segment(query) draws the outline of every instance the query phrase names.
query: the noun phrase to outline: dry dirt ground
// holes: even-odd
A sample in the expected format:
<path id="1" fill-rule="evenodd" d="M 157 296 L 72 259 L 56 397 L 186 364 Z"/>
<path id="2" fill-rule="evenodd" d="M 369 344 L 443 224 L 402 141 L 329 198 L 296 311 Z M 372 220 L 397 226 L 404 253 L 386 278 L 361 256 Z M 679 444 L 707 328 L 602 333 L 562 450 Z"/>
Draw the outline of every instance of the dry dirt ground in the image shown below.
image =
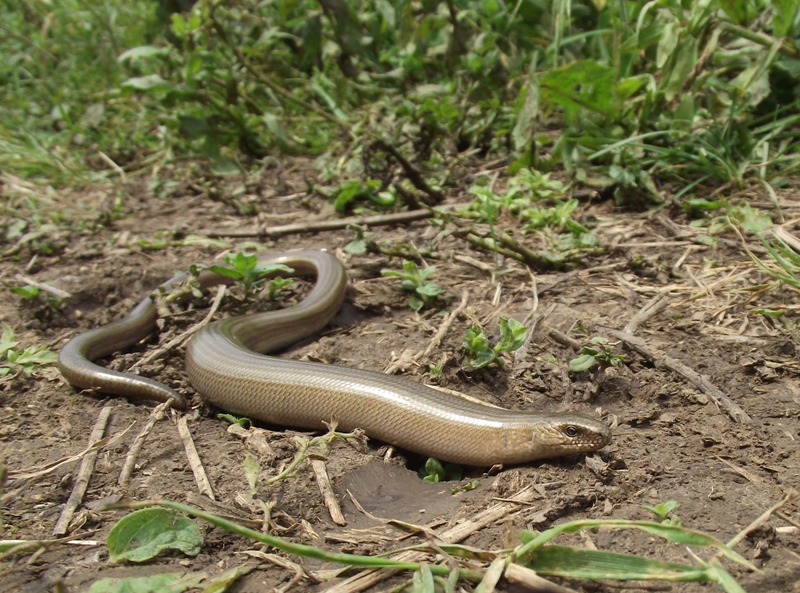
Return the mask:
<path id="1" fill-rule="evenodd" d="M 29 374 L 12 373 L 0 381 L 0 453 L 10 473 L 2 500 L 2 539 L 49 539 L 76 481 L 78 461 L 27 481 L 15 476 L 84 450 L 102 407 L 112 406 L 105 436 L 125 435 L 99 452 L 86 493 L 69 528 L 69 538 L 97 545 L 57 544 L 31 555 L 4 558 L 0 591 L 83 591 L 102 577 L 207 570 L 213 575 L 240 564 L 255 565 L 230 591 L 268 591 L 291 582 L 294 572 L 260 555 L 244 555 L 258 546 L 198 521 L 206 541 L 199 556 L 167 555 L 143 566 L 112 566 L 102 542 L 123 511 L 97 510 L 118 499 L 173 499 L 258 523 L 263 518 L 261 500 L 272 504 L 270 531 L 276 535 L 333 550 L 374 554 L 426 540 L 357 511 L 347 491 L 374 517 L 404 520 L 445 531 L 532 486 L 531 502 L 507 505 L 500 516 L 469 534 L 462 543 L 491 551 L 517 545 L 520 530 L 539 530 L 577 518 L 651 519 L 644 506 L 675 500 L 682 524 L 728 541 L 799 484 L 800 389 L 796 334 L 752 309 L 782 309 L 791 323 L 798 319 L 797 293 L 785 288 L 763 289 L 765 280 L 731 232 L 715 248 L 692 240 L 699 233 L 679 212 L 633 213 L 597 197 L 581 202 L 583 220 L 595 222 L 604 253 L 560 271 L 534 273 L 516 261 L 476 249 L 427 221 L 372 227 L 370 239 L 386 246 L 403 244 L 436 251 L 434 281 L 446 291 L 442 309 L 413 313 L 397 279 L 380 276 L 383 268 L 400 269 L 402 259 L 379 254 L 351 255 L 342 250 L 355 236 L 351 230 L 291 234 L 261 241 L 269 251 L 309 248 L 330 249 L 346 264 L 350 284 L 345 305 L 327 330 L 282 355 L 376 371 L 392 366 L 411 380 L 436 383 L 512 409 L 575 410 L 601 415 L 614 427 L 614 442 L 596 454 L 495 469 L 467 468 L 467 477 L 481 483 L 475 491 L 451 496 L 450 485 L 426 485 L 402 466 L 418 469 L 423 460 L 398 449 L 385 465 L 386 444 L 336 441 L 325 465 L 348 524 L 336 526 L 325 506 L 310 463 L 272 487 L 263 483 L 295 455 L 294 433 L 267 425 L 268 445 L 229 434 L 226 423 L 193 392 L 184 375 L 182 346 L 139 370 L 191 397 L 194 408 L 184 416 L 217 503 L 213 506 L 200 495 L 173 414 L 158 421 L 142 448 L 128 486 L 118 486 L 119 473 L 130 446 L 152 412 L 152 406 L 72 389 L 52 366 Z M 23 346 L 44 344 L 56 351 L 73 336 L 123 316 L 152 288 L 190 264 L 220 261 L 225 246 L 185 240 L 188 236 L 335 218 L 327 201 L 305 193 L 302 175 L 269 170 L 260 183 L 222 201 L 182 184 L 165 197 L 155 197 L 141 184 L 115 190 L 62 195 L 6 181 L 4 201 L 33 220 L 38 209 L 62 210 L 65 223 L 26 243 L 4 242 L 1 276 L 0 320 L 12 327 Z M 749 593 L 800 591 L 800 507 L 792 502 L 739 543 L 736 550 L 759 567 L 758 573 L 728 566 Z M 499 315 L 536 324 L 525 354 L 508 359 L 505 367 L 465 373 L 461 341 L 466 328 L 478 322 L 495 338 Z M 600 531 L 560 538 L 557 543 L 586 546 L 692 564 L 689 550 L 639 532 Z M 161 333 L 103 363 L 124 370 L 204 317 L 208 301 L 169 316 Z M 583 345 L 593 336 L 605 336 L 625 363 L 609 370 L 572 374 L 566 364 L 578 354 L 554 329 Z M 20 273 L 71 293 L 59 307 L 10 293 Z M 634 334 L 652 350 L 646 356 L 612 335 L 661 294 L 667 307 L 645 320 Z M 665 355 L 703 376 L 752 420 L 737 423 L 731 410 L 662 362 Z M 467 303 L 438 347 L 419 359 L 443 321 L 442 313 L 454 309 L 466 294 Z M 640 583 L 628 586 L 635 591 L 713 591 L 717 585 Z M 619 583 L 553 579 L 578 592 L 619 591 Z M 257 496 L 251 496 L 242 463 L 247 455 L 259 458 L 262 469 Z M 796 221 L 800 206 L 794 191 L 780 195 L 784 220 Z M 302 298 L 308 284 L 299 281 L 282 293 L 282 307 Z M 779 214 L 766 197 L 745 193 L 739 196 Z M 293 584 L 292 592 L 325 588 L 304 578 Z M 256 206 L 258 216 L 237 215 L 236 204 Z M 389 590 L 407 575 L 376 584 L 372 590 Z M 97 219 L 97 210 L 108 213 L 105 226 L 77 222 Z M 448 203 L 463 203 L 469 196 L 452 191 Z M 540 239 L 533 233 L 524 240 L 535 249 Z M 305 561 L 310 572 L 329 567 Z M 245 239 L 227 238 L 233 250 Z M 501 580 L 503 591 L 516 587 Z M 709 550 L 694 550 L 708 560 Z M 438 363 L 441 376 L 429 372 Z"/>

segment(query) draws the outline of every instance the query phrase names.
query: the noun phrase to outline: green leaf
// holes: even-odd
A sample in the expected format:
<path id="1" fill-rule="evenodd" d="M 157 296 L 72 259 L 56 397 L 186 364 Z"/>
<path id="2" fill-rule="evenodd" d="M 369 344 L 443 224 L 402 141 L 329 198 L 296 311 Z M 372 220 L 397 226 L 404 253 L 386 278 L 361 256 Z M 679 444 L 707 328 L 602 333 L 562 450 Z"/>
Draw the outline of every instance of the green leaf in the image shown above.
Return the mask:
<path id="1" fill-rule="evenodd" d="M 485 572 L 483 578 L 479 584 L 475 589 L 475 593 L 493 593 L 496 589 L 496 585 L 502 576 L 506 566 L 506 558 L 500 554 L 499 556 L 495 558 Z"/>
<path id="2" fill-rule="evenodd" d="M 435 297 L 445 291 L 433 282 L 427 282 L 421 286 L 416 287 L 416 291 L 417 293 L 426 297 Z"/>
<path id="3" fill-rule="evenodd" d="M 533 66 L 535 62 L 532 62 L 527 85 L 523 86 L 518 96 L 517 103 L 521 103 L 518 108 L 516 115 L 516 119 L 512 134 L 515 149 L 520 152 L 529 146 L 535 130 L 536 121 L 539 111 L 540 92 L 538 79 L 536 77 Z"/>
<path id="4" fill-rule="evenodd" d="M 674 53 L 675 57 L 674 62 L 671 69 L 662 81 L 661 86 L 667 101 L 671 101 L 683 88 L 683 87 L 698 60 L 698 40 L 687 35 L 683 35 Z"/>
<path id="5" fill-rule="evenodd" d="M 172 88 L 172 85 L 158 74 L 152 74 L 139 77 L 133 77 L 123 81 L 121 86 L 124 88 L 129 88 L 134 90 L 151 91 L 166 90 Z"/>
<path id="6" fill-rule="evenodd" d="M 16 362 L 23 365 L 28 366 L 38 365 L 39 366 L 49 365 L 57 363 L 58 359 L 58 354 L 39 346 L 41 347 L 30 347 L 25 349 L 19 356 Z"/>
<path id="7" fill-rule="evenodd" d="M 588 354 L 583 354 L 569 362 L 569 367 L 571 371 L 576 372 L 582 372 L 588 370 L 594 366 L 597 362 L 595 356 Z"/>
<path id="8" fill-rule="evenodd" d="M 257 565 L 242 565 L 231 569 L 220 575 L 210 580 L 204 588 L 202 593 L 223 593 L 229 589 L 238 579 L 256 569 Z"/>
<path id="9" fill-rule="evenodd" d="M 244 276 L 242 273 L 232 268 L 217 265 L 209 266 L 208 270 L 214 273 L 237 280 L 241 280 Z"/>
<path id="10" fill-rule="evenodd" d="M 147 58 L 155 56 L 160 57 L 168 54 L 168 49 L 163 47 L 149 46 L 141 46 L 132 48 L 120 54 L 117 60 L 120 63 L 130 62 L 135 63 Z"/>
<path id="11" fill-rule="evenodd" d="M 418 570 L 414 572 L 412 579 L 411 593 L 435 593 L 435 588 L 433 576 L 430 567 L 427 563 L 422 563 Z"/>
<path id="12" fill-rule="evenodd" d="M 12 328 L 8 324 L 4 323 L 2 325 L 2 334 L 0 337 L 0 354 L 16 346 L 19 342 L 14 340 L 14 332 Z"/>
<path id="13" fill-rule="evenodd" d="M 253 494 L 256 494 L 257 490 L 256 485 L 261 469 L 259 462 L 254 456 L 247 454 L 243 462 L 245 473 L 250 489 Z"/>
<path id="14" fill-rule="evenodd" d="M 394 28 L 396 23 L 396 14 L 394 6 L 387 0 L 375 0 L 375 6 L 380 13 L 389 28 Z"/>
<path id="15" fill-rule="evenodd" d="M 183 515 L 171 510 L 160 508 L 151 508 L 133 512 L 122 519 L 113 527 L 107 538 L 107 544 L 111 562 L 129 561 L 140 562 L 150 560 L 165 550 L 177 549 L 192 557 L 198 554 L 203 543 L 203 539 L 195 523 Z"/>
<path id="16" fill-rule="evenodd" d="M 470 361 L 470 366 L 476 370 L 484 367 L 493 362 L 497 363 L 499 366 L 503 366 L 503 360 L 497 356 L 495 352 L 490 348 L 479 353 L 475 358 Z"/>
<path id="17" fill-rule="evenodd" d="M 604 115 L 611 115 L 611 101 L 614 94 L 614 72 L 613 68 L 601 64 L 594 60 L 578 60 L 560 68 L 551 69 L 540 77 L 541 95 L 544 100 L 561 105 L 568 111 L 577 111 L 585 108 Z"/>
<path id="18" fill-rule="evenodd" d="M 411 297 L 408 304 L 411 309 L 417 312 L 424 308 L 425 304 L 424 301 L 416 297 Z"/>
<path id="19" fill-rule="evenodd" d="M 97 581 L 88 589 L 87 593 L 181 593 L 189 589 L 200 587 L 203 580 L 208 576 L 204 573 L 191 573 L 185 574 L 177 572 L 138 577 L 108 578 Z"/>
<path id="20" fill-rule="evenodd" d="M 213 141 L 209 135 L 208 139 L 210 143 L 214 145 L 213 150 L 214 154 L 211 155 L 211 170 L 214 174 L 222 176 L 233 175 L 238 174 L 242 172 L 242 167 L 234 160 L 226 157 L 218 153 L 218 147 L 215 141 Z"/>
<path id="21" fill-rule="evenodd" d="M 22 287 L 11 287 L 9 290 L 14 293 L 19 295 L 27 299 L 32 299 L 36 297 L 39 293 L 39 289 L 38 287 L 26 285 Z"/>
<path id="22" fill-rule="evenodd" d="M 275 273 L 284 273 L 288 275 L 294 274 L 295 270 L 283 264 L 265 263 L 267 264 L 261 264 L 254 266 L 250 272 L 255 277 L 261 277 Z"/>
<path id="23" fill-rule="evenodd" d="M 544 575 L 583 579 L 648 580 L 655 579 L 677 581 L 707 582 L 711 579 L 706 569 L 688 565 L 659 561 L 641 557 L 604 551 L 576 548 L 554 545 L 547 545 L 534 550 L 526 559 L 524 565 L 530 567 L 538 573 Z"/>
<path id="24" fill-rule="evenodd" d="M 344 248 L 345 252 L 355 255 L 363 255 L 367 250 L 367 244 L 366 240 L 362 239 L 356 239 L 347 244 Z"/>
<path id="25" fill-rule="evenodd" d="M 785 315 L 783 310 L 777 310 L 766 308 L 751 309 L 752 313 L 760 314 L 769 317 L 779 318 Z"/>
<path id="26" fill-rule="evenodd" d="M 499 319 L 499 326 L 501 334 L 501 340 L 494 348 L 494 352 L 512 352 L 518 350 L 523 344 L 527 336 L 527 327 L 513 319 L 507 319 L 501 316 Z"/>
<path id="27" fill-rule="evenodd" d="M 252 271 L 256 264 L 258 259 L 257 254 L 250 254 L 240 251 L 234 255 L 232 259 L 226 258 L 226 263 L 232 264 L 234 268 L 244 276 L 248 275 L 248 273 Z"/>
<path id="28" fill-rule="evenodd" d="M 246 417 L 238 417 L 231 414 L 225 413 L 217 414 L 217 418 L 228 422 L 231 424 L 238 424 L 244 428 L 248 428 L 252 425 L 252 421 Z"/>
<path id="29" fill-rule="evenodd" d="M 794 36 L 795 26 L 797 22 L 798 11 L 800 8 L 800 0 L 772 0 L 773 13 L 772 17 L 773 33 L 776 37 Z"/>
<path id="30" fill-rule="evenodd" d="M 425 466 L 425 476 L 423 477 L 423 481 L 430 482 L 439 482 L 445 480 L 446 477 L 445 470 L 441 462 L 437 459 L 432 457 L 427 459 Z"/>

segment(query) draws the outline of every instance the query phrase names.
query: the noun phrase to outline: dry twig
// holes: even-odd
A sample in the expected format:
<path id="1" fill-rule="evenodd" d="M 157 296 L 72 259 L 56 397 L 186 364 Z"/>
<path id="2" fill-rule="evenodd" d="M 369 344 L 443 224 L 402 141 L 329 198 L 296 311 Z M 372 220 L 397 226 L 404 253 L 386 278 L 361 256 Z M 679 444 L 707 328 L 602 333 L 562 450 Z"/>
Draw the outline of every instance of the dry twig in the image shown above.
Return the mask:
<path id="1" fill-rule="evenodd" d="M 706 376 L 700 374 L 678 360 L 646 344 L 644 340 L 625 332 L 611 329 L 604 329 L 608 334 L 626 343 L 657 366 L 665 367 L 681 375 L 711 398 L 717 406 L 723 408 L 736 423 L 748 423 L 752 421 L 748 414 L 710 381 Z"/>
<path id="2" fill-rule="evenodd" d="M 149 418 L 146 424 L 137 436 L 130 447 L 118 479 L 118 485 L 122 487 L 126 487 L 129 481 L 137 460 L 147 436 L 150 432 L 157 421 L 163 419 L 165 410 L 170 407 L 172 401 L 169 400 L 160 404 L 152 410 Z"/>
<path id="3" fill-rule="evenodd" d="M 311 463 L 321 495 L 323 496 L 324 503 L 333 521 L 338 525 L 345 525 L 346 521 L 341 510 L 338 500 L 334 492 L 326 469 L 325 462 L 319 459 L 312 459 Z"/>
<path id="4" fill-rule="evenodd" d="M 73 489 L 67 502 L 59 517 L 53 530 L 54 535 L 65 535 L 75 511 L 81 503 L 93 471 L 97 455 L 96 449 L 84 455 L 79 469 Z M 89 445 L 102 440 L 112 408 L 110 403 L 102 408 L 89 437 Z"/>
<path id="5" fill-rule="evenodd" d="M 199 492 L 212 500 L 216 500 L 215 496 L 197 451 L 190 431 L 188 427 L 187 418 L 183 416 L 177 421 L 177 428 L 184 446 L 188 461 L 193 473 Z"/>
<path id="6" fill-rule="evenodd" d="M 72 297 L 71 293 L 57 288 L 45 283 L 40 282 L 31 277 L 18 273 L 13 277 L 18 281 L 37 288 L 54 296 L 60 299 L 66 299 Z"/>
<path id="7" fill-rule="evenodd" d="M 419 209 L 410 211 L 368 216 L 358 216 L 332 220 L 326 220 L 295 223 L 271 227 L 251 229 L 220 229 L 200 231 L 207 236 L 214 238 L 226 237 L 231 238 L 274 238 L 289 234 L 329 231 L 344 229 L 351 225 L 372 226 L 390 225 L 421 220 L 435 216 L 438 210 L 430 209 Z M 449 206 L 442 206 L 439 211 L 455 210 L 466 207 L 466 203 Z"/>
<path id="8" fill-rule="evenodd" d="M 517 509 L 520 503 L 529 502 L 539 495 L 530 485 L 509 498 L 514 501 L 496 504 L 478 513 L 470 519 L 456 525 L 437 535 L 439 540 L 448 543 L 457 543 L 489 524 L 502 518 Z M 326 593 L 354 593 L 365 590 L 388 578 L 397 572 L 396 570 L 378 569 L 369 569 L 334 585 L 326 590 Z M 390 558 L 403 561 L 420 561 L 428 555 L 424 552 L 414 551 L 404 551 L 390 556 Z"/>
<path id="9" fill-rule="evenodd" d="M 226 286 L 221 284 L 217 288 L 217 293 L 205 318 L 177 336 L 164 345 L 138 361 L 131 366 L 130 370 L 136 369 L 162 357 L 173 349 L 181 344 L 200 329 L 209 323 L 221 304 L 221 301 L 226 291 Z"/>

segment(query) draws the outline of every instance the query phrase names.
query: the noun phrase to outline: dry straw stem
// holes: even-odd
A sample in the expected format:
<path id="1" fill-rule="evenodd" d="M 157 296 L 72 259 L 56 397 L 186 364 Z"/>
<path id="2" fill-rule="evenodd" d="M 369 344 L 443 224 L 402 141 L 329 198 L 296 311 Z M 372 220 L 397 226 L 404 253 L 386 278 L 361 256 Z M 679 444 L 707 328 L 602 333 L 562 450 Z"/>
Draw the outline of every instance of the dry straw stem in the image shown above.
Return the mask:
<path id="1" fill-rule="evenodd" d="M 510 583 L 519 585 L 537 593 L 577 593 L 575 590 L 558 585 L 538 576 L 534 570 L 527 568 L 515 563 L 511 563 L 506 566 L 504 576 Z"/>
<path id="2" fill-rule="evenodd" d="M 420 209 L 411 211 L 367 216 L 357 216 L 333 220 L 325 220 L 304 222 L 263 228 L 247 229 L 234 228 L 230 229 L 213 229 L 201 231 L 200 234 L 213 238 L 275 238 L 290 234 L 297 234 L 311 232 L 320 232 L 346 229 L 349 225 L 370 226 L 379 226 L 410 222 L 426 219 L 435 216 L 435 211 L 427 209 Z"/>
<path id="3" fill-rule="evenodd" d="M 78 535 L 74 535 L 48 540 L 6 540 L 2 542 L 2 553 L 0 553 L 0 562 L 4 561 L 13 556 L 27 551 L 34 550 L 38 552 L 47 550 L 54 546 L 62 544 L 68 544 L 86 546 L 92 547 L 101 545 L 101 542 L 93 540 L 81 540 L 76 538 L 92 535 L 99 530 L 95 529 Z"/>
<path id="4" fill-rule="evenodd" d="M 305 578 L 311 580 L 315 583 L 321 582 L 313 574 L 306 571 L 304 567 L 298 564 L 280 556 L 256 550 L 250 550 L 239 553 L 244 555 L 271 563 L 276 566 L 292 571 L 294 574 L 288 582 L 272 590 L 276 593 L 284 593 Z"/>
<path id="5" fill-rule="evenodd" d="M 191 433 L 188 427 L 187 417 L 183 416 L 178 419 L 177 426 L 179 434 L 183 443 L 189 464 L 194 476 L 199 492 L 212 500 L 216 499 L 194 443 Z"/>
<path id="6" fill-rule="evenodd" d="M 415 363 L 422 359 L 426 358 L 439 346 L 457 318 L 465 309 L 469 301 L 469 295 L 468 291 L 464 291 L 462 298 L 459 304 L 455 309 L 445 316 L 436 333 L 433 337 L 424 351 L 419 351 L 410 359 Z M 387 374 L 392 374 L 396 373 L 406 361 L 402 356 L 383 371 Z"/>
<path id="7" fill-rule="evenodd" d="M 131 424 L 128 428 L 112 437 L 106 437 L 91 443 L 86 449 L 74 455 L 57 460 L 38 469 L 33 469 L 10 471 L 8 473 L 9 478 L 21 481 L 34 479 L 51 473 L 64 465 L 80 460 L 89 454 L 111 445 L 115 443 L 125 435 L 134 424 Z M 3 497 L 0 502 L 4 502 L 6 497 Z"/>
<path id="8" fill-rule="evenodd" d="M 343 514 L 337 498 L 334 492 L 326 469 L 325 462 L 319 459 L 312 459 L 311 463 L 321 495 L 322 495 L 324 503 L 333 521 L 338 525 L 345 525 L 346 521 Z"/>
<path id="9" fill-rule="evenodd" d="M 650 346 L 643 340 L 626 332 L 605 328 L 604 331 L 610 335 L 626 343 L 657 366 L 666 367 L 682 376 L 711 398 L 717 406 L 725 410 L 734 422 L 741 423 L 752 423 L 750 416 L 707 378 L 676 359 Z"/>
<path id="10" fill-rule="evenodd" d="M 67 502 L 59 517 L 53 530 L 53 535 L 62 535 L 66 533 L 75 511 L 81 503 L 89 482 L 97 455 L 97 448 L 84 456 L 79 469 L 73 489 Z M 107 405 L 102 408 L 89 437 L 90 445 L 102 439 L 112 410 L 112 405 Z"/>
<path id="11" fill-rule="evenodd" d="M 457 543 L 489 524 L 502 518 L 519 508 L 519 504 L 530 502 L 540 496 L 530 485 L 509 498 L 510 502 L 496 504 L 478 513 L 471 519 L 463 522 L 436 535 L 439 540 L 446 543 Z M 325 593 L 355 593 L 368 589 L 395 574 L 398 570 L 376 569 L 368 569 L 327 589 Z M 415 551 L 404 551 L 390 556 L 391 559 L 407 562 L 418 562 L 427 557 L 427 553 Z"/>
<path id="12" fill-rule="evenodd" d="M 21 274 L 15 274 L 14 278 L 18 281 L 28 285 L 33 286 L 41 290 L 50 294 L 59 299 L 64 299 L 71 298 L 72 294 L 66 291 L 57 288 L 45 283 L 40 282 L 28 276 Z"/>
<path id="13" fill-rule="evenodd" d="M 200 329 L 209 323 L 220 306 L 223 297 L 226 291 L 226 286 L 221 284 L 217 288 L 217 292 L 210 308 L 205 318 L 165 344 L 164 346 L 157 349 L 147 356 L 141 359 L 132 365 L 130 370 L 136 369 L 162 357 L 172 350 L 180 345 Z"/>
<path id="14" fill-rule="evenodd" d="M 134 440 L 130 447 L 118 479 L 118 485 L 122 487 L 126 487 L 129 481 L 142 448 L 148 435 L 157 421 L 163 419 L 165 410 L 171 406 L 172 401 L 169 400 L 160 404 L 153 409 L 146 424 Z"/>

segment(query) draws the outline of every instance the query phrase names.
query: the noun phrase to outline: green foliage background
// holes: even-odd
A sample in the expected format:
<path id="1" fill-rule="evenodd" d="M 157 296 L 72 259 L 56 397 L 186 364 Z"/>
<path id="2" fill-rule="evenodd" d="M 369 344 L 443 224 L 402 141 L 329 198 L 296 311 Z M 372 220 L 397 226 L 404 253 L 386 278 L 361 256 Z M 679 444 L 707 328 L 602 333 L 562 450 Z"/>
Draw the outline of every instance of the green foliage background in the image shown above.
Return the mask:
<path id="1" fill-rule="evenodd" d="M 698 184 L 778 183 L 797 168 L 799 57 L 796 40 L 800 32 L 797 0 L 604 2 L 505 0 L 291 0 L 268 2 L 201 0 L 188 12 L 170 14 L 161 4 L 146 1 L 8 0 L 0 10 L 0 168 L 24 177 L 43 178 L 53 183 L 85 183 L 114 173 L 112 163 L 130 174 L 153 172 L 182 159 L 202 159 L 216 175 L 248 170 L 265 158 L 287 154 L 332 155 L 321 167 L 328 174 L 370 178 L 371 141 L 386 141 L 440 184 L 448 185 L 453 168 L 468 161 L 510 155 L 519 166 L 530 165 L 542 171 L 563 167 L 570 179 L 589 185 L 616 184 L 618 192 L 643 191 L 652 201 L 659 198 L 658 180 L 671 180 L 685 193 Z"/>

